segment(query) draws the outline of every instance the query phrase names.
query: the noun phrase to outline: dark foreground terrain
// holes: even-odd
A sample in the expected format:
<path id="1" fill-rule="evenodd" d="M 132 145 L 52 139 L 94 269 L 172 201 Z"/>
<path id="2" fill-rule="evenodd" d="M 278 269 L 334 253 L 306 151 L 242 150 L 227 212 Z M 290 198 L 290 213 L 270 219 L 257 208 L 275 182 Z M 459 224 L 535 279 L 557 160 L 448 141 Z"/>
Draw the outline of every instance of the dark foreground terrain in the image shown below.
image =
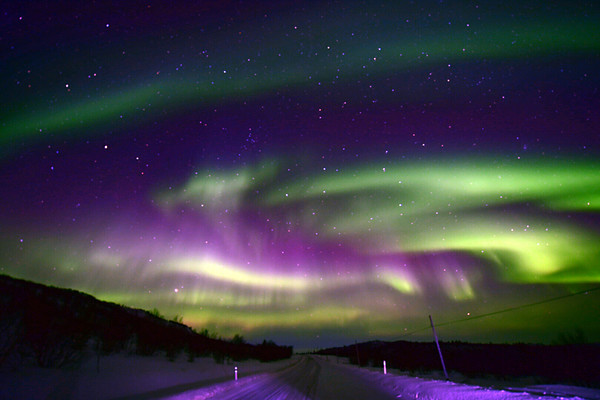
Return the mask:
<path id="1" fill-rule="evenodd" d="M 237 381 L 227 381 L 181 392 L 164 393 L 159 398 L 165 400 L 216 399 L 223 400 L 236 399 L 253 400 L 276 399 L 301 400 L 376 400 L 395 399 L 470 400 L 553 400 L 569 398 L 585 400 L 600 400 L 600 390 L 560 385 L 553 385 L 522 387 L 501 387 L 497 388 L 413 377 L 383 373 L 381 369 L 359 368 L 346 364 L 344 358 L 311 355 L 294 358 L 294 362 L 279 370 L 249 376 Z"/>
<path id="2" fill-rule="evenodd" d="M 99 356 L 124 351 L 140 355 L 152 355 L 160 352 L 173 359 L 184 352 L 190 361 L 199 356 L 210 356 L 221 362 L 226 359 L 241 360 L 252 358 L 267 361 L 289 358 L 293 352 L 292 347 L 278 346 L 270 341 L 259 345 L 247 344 L 243 340 L 231 341 L 220 340 L 196 332 L 186 325 L 173 321 L 168 321 L 147 311 L 136 309 L 98 300 L 91 296 L 77 291 L 52 287 L 0 275 L 0 369 L 16 369 L 23 361 L 34 360 L 40 367 L 61 367 L 78 361 L 86 350 L 93 349 Z"/>
<path id="3" fill-rule="evenodd" d="M 510 379 L 524 377 L 532 377 L 540 382 L 547 382 L 600 387 L 600 344 L 539 345 L 535 344 L 476 344 L 460 342 L 444 342 L 440 344 L 447 370 L 454 371 L 470 377 L 494 376 L 501 379 Z M 417 373 L 442 369 L 435 344 L 403 341 L 389 342 L 374 341 L 349 346 L 320 350 L 318 354 L 348 357 L 353 364 L 367 365 L 380 366 L 385 359 L 388 367 Z"/>

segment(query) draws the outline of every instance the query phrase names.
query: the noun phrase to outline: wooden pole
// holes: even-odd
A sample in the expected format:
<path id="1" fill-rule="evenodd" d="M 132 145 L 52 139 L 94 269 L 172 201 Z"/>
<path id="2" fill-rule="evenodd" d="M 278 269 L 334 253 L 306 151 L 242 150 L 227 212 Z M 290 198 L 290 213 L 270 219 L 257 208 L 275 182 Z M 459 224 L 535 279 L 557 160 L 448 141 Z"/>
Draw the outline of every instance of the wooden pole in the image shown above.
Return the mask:
<path id="1" fill-rule="evenodd" d="M 355 341 L 356 352 L 357 356 L 357 361 L 359 368 L 361 367 L 360 363 L 359 352 L 357 341 Z"/>
<path id="2" fill-rule="evenodd" d="M 438 338 L 435 329 L 433 321 L 431 315 L 429 315 L 430 322 L 432 329 L 437 348 L 441 362 L 446 379 L 447 380 L 449 380 L 441 350 L 439 344 Z"/>

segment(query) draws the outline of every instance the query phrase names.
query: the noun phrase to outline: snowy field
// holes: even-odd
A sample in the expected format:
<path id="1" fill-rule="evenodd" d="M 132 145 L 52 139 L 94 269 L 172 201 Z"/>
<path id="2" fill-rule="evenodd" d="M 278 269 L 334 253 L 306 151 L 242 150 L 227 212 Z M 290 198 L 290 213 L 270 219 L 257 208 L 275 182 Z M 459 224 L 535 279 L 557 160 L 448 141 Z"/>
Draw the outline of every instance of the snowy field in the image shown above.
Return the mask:
<path id="1" fill-rule="evenodd" d="M 593 389 L 562 385 L 543 385 L 513 386 L 513 384 L 525 382 L 502 382 L 492 379 L 476 381 L 479 384 L 473 384 L 474 381 L 457 374 L 450 376 L 451 382 L 445 381 L 440 373 L 428 376 L 416 377 L 408 376 L 406 372 L 387 369 L 387 375 L 383 375 L 383 368 L 359 368 L 353 365 L 349 365 L 346 358 L 326 357 L 319 357 L 319 359 L 349 369 L 351 374 L 359 374 L 375 384 L 384 388 L 398 398 L 405 399 L 446 399 L 450 400 L 491 399 L 497 400 L 512 399 L 575 399 L 600 400 L 600 389 Z"/>
<path id="2" fill-rule="evenodd" d="M 348 365 L 346 359 L 331 357 L 312 357 L 312 362 L 306 359 L 290 368 L 275 374 L 267 373 L 247 377 L 235 382 L 229 381 L 186 392 L 163 397 L 163 400 L 204 400 L 211 399 L 228 400 L 237 399 L 252 400 L 275 399 L 300 400 L 375 399 L 383 400 L 392 399 L 489 400 L 528 400 L 539 399 L 546 400 L 555 399 L 589 400 L 600 399 L 600 390 L 557 385 L 500 388 L 500 382 L 489 381 L 489 385 L 478 385 L 445 381 L 440 379 L 412 377 L 391 369 L 385 376 L 382 369 L 364 368 Z"/>
<path id="3" fill-rule="evenodd" d="M 294 358 L 270 363 L 264 363 L 254 360 L 228 364 L 216 364 L 212 358 L 196 358 L 191 364 L 183 354 L 173 362 L 167 360 L 165 356 L 145 357 L 116 354 L 100 358 L 98 373 L 95 357 L 90 357 L 78 368 L 67 370 L 44 369 L 35 366 L 23 367 L 17 372 L 0 372 L 0 399 L 84 399 L 145 398 L 161 397 L 159 390 L 171 388 L 171 391 L 182 391 L 190 388 L 210 385 L 228 379 L 234 379 L 234 366 L 238 366 L 239 378 L 253 374 L 269 371 L 276 371 L 298 360 Z"/>
<path id="4" fill-rule="evenodd" d="M 345 358 L 318 356 L 304 357 L 296 356 L 291 359 L 270 363 L 261 363 L 257 361 L 217 364 L 210 358 L 199 358 L 190 364 L 183 355 L 172 363 L 164 357 L 146 357 L 119 355 L 101 357 L 98 373 L 95 358 L 91 357 L 78 368 L 64 371 L 34 367 L 24 367 L 17 372 L 0 372 L 0 399 L 175 399 L 179 400 L 204 399 L 346 399 L 441 399 L 456 400 L 487 399 L 498 400 L 527 399 L 573 399 L 600 400 L 600 390 L 557 385 L 517 385 L 526 381 L 503 382 L 478 380 L 477 384 L 459 375 L 450 376 L 454 380 L 448 382 L 435 375 L 416 377 L 410 376 L 401 371 L 391 370 L 384 376 L 382 368 L 359 368 L 349 364 Z M 239 381 L 234 381 L 234 366 L 239 370 Z"/>

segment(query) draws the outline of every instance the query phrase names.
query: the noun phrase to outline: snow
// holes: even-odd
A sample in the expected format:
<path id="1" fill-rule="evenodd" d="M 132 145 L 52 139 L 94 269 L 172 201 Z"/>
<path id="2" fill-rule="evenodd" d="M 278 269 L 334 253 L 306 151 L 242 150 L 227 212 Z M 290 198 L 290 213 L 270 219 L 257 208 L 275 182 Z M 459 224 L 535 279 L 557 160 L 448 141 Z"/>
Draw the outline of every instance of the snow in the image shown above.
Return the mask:
<path id="1" fill-rule="evenodd" d="M 183 355 L 171 363 L 165 356 L 146 357 L 122 354 L 101 357 L 99 373 L 96 369 L 96 357 L 90 357 L 76 368 L 59 370 L 42 368 L 35 366 L 24 366 L 13 372 L 0 371 L 0 399 L 35 399 L 40 398 L 107 399 L 131 396 L 184 385 L 191 386 L 197 382 L 199 386 L 210 385 L 216 381 L 234 378 L 234 366 L 238 366 L 240 377 L 267 371 L 274 371 L 292 363 L 294 359 L 267 363 L 251 360 L 226 364 L 216 364 L 212 358 L 197 358 L 190 364 Z"/>
<path id="2" fill-rule="evenodd" d="M 518 388 L 512 389 L 510 390 L 525 390 L 531 393 L 550 394 L 558 396 L 567 396 L 580 398 L 584 398 L 590 400 L 600 400 L 600 390 L 582 387 L 578 387 L 563 385 L 532 385 L 522 389 Z"/>
<path id="3" fill-rule="evenodd" d="M 304 398 L 300 393 L 290 393 L 296 388 L 292 385 L 286 388 L 282 386 L 282 380 L 271 374 L 297 362 L 300 356 L 272 363 L 261 363 L 257 361 L 247 361 L 236 363 L 217 364 L 210 358 L 198 358 L 190 364 L 183 356 L 172 362 L 163 357 L 143 357 L 120 354 L 101 357 L 99 373 L 96 369 L 96 358 L 90 357 L 77 368 L 66 370 L 45 369 L 32 366 L 24 366 L 15 372 L 0 372 L 0 399 L 32 399 L 43 398 L 100 399 L 123 398 L 135 396 L 170 398 L 181 400 L 193 398 L 204 399 L 212 398 L 219 399 L 235 388 L 254 388 L 276 383 L 282 397 Z M 353 382 L 363 382 L 375 391 L 384 392 L 397 399 L 433 399 L 462 400 L 480 399 L 489 400 L 570 399 L 600 400 L 600 390 L 562 385 L 545 385 L 509 386 L 502 382 L 493 382 L 474 384 L 465 379 L 460 383 L 440 379 L 434 375 L 426 378 L 409 376 L 402 372 L 388 368 L 388 375 L 383 375 L 383 368 L 359 368 L 349 364 L 345 358 L 313 356 L 320 366 L 316 377 L 317 397 L 322 400 L 331 396 L 320 396 L 319 393 L 337 393 L 340 399 L 358 397 L 347 393 L 349 384 L 327 382 L 327 376 L 341 375 Z M 235 365 L 239 371 L 239 379 L 236 383 L 233 379 Z M 295 374 L 299 376 L 305 376 L 300 368 Z M 324 391 L 322 385 L 331 385 L 340 387 L 329 387 Z"/>
<path id="4" fill-rule="evenodd" d="M 600 399 L 600 389 L 595 389 L 561 385 L 537 385 L 520 388 L 506 387 L 500 390 L 501 382 L 496 382 L 487 386 L 482 386 L 455 382 L 437 379 L 407 376 L 400 371 L 388 369 L 388 375 L 383 375 L 383 368 L 360 368 L 348 364 L 345 358 L 328 357 L 325 361 L 348 369 L 348 373 L 358 375 L 385 389 L 400 399 L 434 399 L 461 400 L 482 399 L 486 400 L 565 399 L 577 400 L 581 399 L 590 400 Z M 325 356 L 319 359 L 324 360 Z"/>

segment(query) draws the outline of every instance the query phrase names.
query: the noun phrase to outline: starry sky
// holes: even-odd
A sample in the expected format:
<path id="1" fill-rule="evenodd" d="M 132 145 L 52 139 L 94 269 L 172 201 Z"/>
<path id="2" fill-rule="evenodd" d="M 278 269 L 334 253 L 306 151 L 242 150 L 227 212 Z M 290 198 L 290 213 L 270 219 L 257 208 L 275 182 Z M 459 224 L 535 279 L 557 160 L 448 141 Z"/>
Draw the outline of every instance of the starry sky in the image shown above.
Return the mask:
<path id="1" fill-rule="evenodd" d="M 600 285 L 600 7 L 592 1 L 387 1 L 189 1 L 147 1 L 119 2 L 31 1 L 5 2 L 0 10 L 0 273 L 86 292 L 106 301 L 183 316 L 183 323 L 228 337 L 238 332 L 255 343 L 265 338 L 304 349 L 346 344 L 366 340 L 430 340 L 428 314 L 444 326 L 437 331 L 443 340 L 550 343 L 561 334 L 580 329 L 589 341 L 600 341 L 600 290 L 569 296 Z M 473 317 L 560 297 L 562 299 L 468 321 Z"/>

